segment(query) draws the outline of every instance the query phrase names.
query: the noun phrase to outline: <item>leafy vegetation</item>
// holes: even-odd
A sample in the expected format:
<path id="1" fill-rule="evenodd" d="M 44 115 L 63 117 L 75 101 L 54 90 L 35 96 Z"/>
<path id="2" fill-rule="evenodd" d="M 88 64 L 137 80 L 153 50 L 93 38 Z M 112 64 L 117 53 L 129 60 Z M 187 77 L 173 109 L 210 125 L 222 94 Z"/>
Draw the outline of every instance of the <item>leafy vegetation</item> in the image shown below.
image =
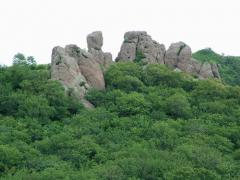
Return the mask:
<path id="1" fill-rule="evenodd" d="M 13 59 L 13 63 L 14 65 L 18 64 L 27 65 L 36 65 L 36 61 L 34 57 L 32 56 L 25 57 L 25 55 L 21 53 L 17 53 L 14 57 Z"/>
<path id="2" fill-rule="evenodd" d="M 145 57 L 146 58 L 143 52 L 141 51 L 137 51 L 136 53 L 136 57 L 134 61 L 135 62 L 143 65 L 147 63 L 142 61 Z"/>
<path id="3" fill-rule="evenodd" d="M 216 53 L 209 48 L 207 49 L 205 49 L 198 51 L 195 53 L 193 55 L 194 58 L 202 62 L 206 62 L 215 63 L 219 65 L 219 69 L 221 77 L 225 83 L 232 85 L 240 85 L 240 57 L 228 56 L 220 55 Z"/>
<path id="4" fill-rule="evenodd" d="M 146 179 L 150 180 L 163 179 L 240 179 L 240 88 L 221 84 L 213 80 L 198 80 L 186 74 L 172 71 L 161 65 L 149 65 L 145 67 L 135 63 L 126 62 L 113 64 L 105 74 L 107 87 L 105 91 L 91 90 L 87 95 L 87 99 L 97 108 L 93 109 L 86 109 L 73 98 L 67 96 L 59 83 L 49 79 L 49 67 L 45 65 L 16 64 L 10 67 L 0 67 L 0 177 L 7 180 L 30 179 L 48 180 L 57 179 L 117 179 Z"/>

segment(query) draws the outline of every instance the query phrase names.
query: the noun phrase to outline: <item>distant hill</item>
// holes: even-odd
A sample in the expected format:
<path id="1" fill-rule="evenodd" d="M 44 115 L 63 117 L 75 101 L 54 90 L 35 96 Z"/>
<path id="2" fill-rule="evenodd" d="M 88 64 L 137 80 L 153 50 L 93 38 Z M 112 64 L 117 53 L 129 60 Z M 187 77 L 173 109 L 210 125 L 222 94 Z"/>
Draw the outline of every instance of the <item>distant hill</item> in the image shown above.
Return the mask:
<path id="1" fill-rule="evenodd" d="M 206 48 L 208 49 L 203 49 L 198 51 L 193 54 L 193 57 L 199 61 L 203 62 L 216 63 L 219 65 L 219 71 L 223 82 L 232 85 L 240 85 L 240 57 L 231 56 L 227 56 L 221 55 L 215 52 L 210 48 Z"/>

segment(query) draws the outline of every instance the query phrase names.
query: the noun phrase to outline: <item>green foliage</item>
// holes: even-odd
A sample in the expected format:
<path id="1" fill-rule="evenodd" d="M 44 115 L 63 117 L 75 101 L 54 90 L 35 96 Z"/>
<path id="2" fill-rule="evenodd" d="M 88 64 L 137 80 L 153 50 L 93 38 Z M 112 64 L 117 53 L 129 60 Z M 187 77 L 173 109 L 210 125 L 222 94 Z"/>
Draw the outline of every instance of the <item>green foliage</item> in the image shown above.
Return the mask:
<path id="1" fill-rule="evenodd" d="M 77 101 L 71 97 L 67 96 L 64 90 L 58 82 L 49 79 L 49 66 L 41 65 L 17 65 L 0 68 L 0 179 L 12 180 L 27 179 L 51 180 L 56 179 L 129 179 L 133 180 L 146 179 L 152 180 L 159 179 L 240 179 L 240 169 L 240 87 L 228 86 L 213 80 L 198 80 L 184 73 L 173 72 L 164 66 L 160 65 L 149 65 L 143 66 L 139 63 L 123 62 L 125 63 L 116 63 L 107 70 L 105 76 L 107 86 L 105 91 L 90 90 L 85 97 L 96 107 L 92 109 L 86 109 Z"/>
<path id="2" fill-rule="evenodd" d="M 18 54 L 14 55 L 13 60 L 13 65 L 35 65 L 37 64 L 35 58 L 32 56 L 25 57 L 25 55 L 21 53 L 16 53 Z"/>
<path id="3" fill-rule="evenodd" d="M 145 58 L 146 58 L 143 52 L 141 51 L 137 51 L 136 54 L 136 59 L 133 61 L 140 64 L 144 64 L 145 63 L 141 61 Z"/>
<path id="4" fill-rule="evenodd" d="M 176 88 L 180 87 L 183 88 L 188 91 L 189 90 L 191 90 L 195 84 L 195 83 L 189 75 L 177 72 L 173 72 L 171 71 L 166 67 L 162 65 L 148 65 L 143 73 L 143 77 L 142 78 L 144 83 L 149 86 L 158 86 L 156 85 L 163 86 Z"/>
<path id="5" fill-rule="evenodd" d="M 14 65 L 16 66 L 2 68 L 0 72 L 0 113 L 3 115 L 18 117 L 29 117 L 38 119 L 44 123 L 50 120 L 57 120 L 67 116 L 71 114 L 77 113 L 81 106 L 76 100 L 66 97 L 64 90 L 58 82 L 53 81 L 49 80 L 49 73 L 47 67 L 29 66 L 22 66 Z"/>
<path id="6" fill-rule="evenodd" d="M 0 172 L 2 173 L 10 171 L 12 171 L 13 170 L 11 169 L 21 164 L 22 156 L 22 154 L 14 147 L 12 147 L 8 145 L 0 145 Z"/>
<path id="7" fill-rule="evenodd" d="M 187 99 L 183 94 L 175 94 L 166 99 L 166 103 L 165 108 L 166 113 L 174 118 L 186 118 L 190 117 L 191 113 L 191 109 L 190 104 Z"/>
<path id="8" fill-rule="evenodd" d="M 108 87 L 109 88 L 116 89 L 120 89 L 126 92 L 135 91 L 140 91 L 143 89 L 144 85 L 140 79 L 141 77 L 141 67 L 134 63 L 124 62 L 122 63 L 118 63 L 118 65 L 112 65 L 110 69 L 108 69 L 105 75 L 105 80 Z"/>
<path id="9" fill-rule="evenodd" d="M 222 56 L 216 53 L 210 48 L 205 48 L 207 49 L 203 49 L 198 51 L 193 54 L 193 58 L 194 58 L 204 63 L 205 62 L 215 63 L 219 63 L 222 57 Z"/>
<path id="10" fill-rule="evenodd" d="M 194 58 L 202 62 L 206 62 L 215 63 L 219 65 L 219 70 L 221 77 L 225 83 L 232 85 L 240 85 L 240 73 L 239 75 L 240 67 L 240 57 L 229 56 L 219 55 L 209 48 L 207 49 L 205 49 L 198 51 L 195 53 L 193 55 Z"/>
<path id="11" fill-rule="evenodd" d="M 147 107 L 147 103 L 145 100 L 143 95 L 135 92 L 128 94 L 124 94 L 116 99 L 116 105 L 117 111 L 118 111 L 120 116 L 127 116 L 145 113 L 148 111 Z"/>

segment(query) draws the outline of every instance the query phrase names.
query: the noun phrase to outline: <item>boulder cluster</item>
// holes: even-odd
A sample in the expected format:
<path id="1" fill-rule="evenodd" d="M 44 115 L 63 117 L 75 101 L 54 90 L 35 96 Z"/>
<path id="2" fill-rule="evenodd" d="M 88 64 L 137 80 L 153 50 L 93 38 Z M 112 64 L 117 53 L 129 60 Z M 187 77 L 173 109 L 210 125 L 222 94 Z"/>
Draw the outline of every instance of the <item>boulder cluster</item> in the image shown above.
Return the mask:
<path id="1" fill-rule="evenodd" d="M 101 90 L 105 89 L 105 83 L 103 73 L 113 62 L 111 53 L 102 52 L 103 40 L 102 32 L 97 31 L 88 35 L 87 38 L 88 51 L 82 49 L 75 45 L 68 45 L 64 48 L 58 46 L 53 48 L 51 66 L 51 78 L 60 81 L 67 93 L 69 93 L 80 99 L 87 108 L 93 106 L 83 98 L 88 89 L 91 88 Z M 209 78 L 220 78 L 217 65 L 215 64 L 201 63 L 192 58 L 191 48 L 183 42 L 179 42 L 171 44 L 167 51 L 164 45 L 159 43 L 151 38 L 145 31 L 131 31 L 125 33 L 123 42 L 115 62 L 122 61 L 140 61 L 145 63 L 158 64 L 165 64 L 170 68 L 176 71 L 181 71 L 193 74 L 202 79 Z"/>
<path id="2" fill-rule="evenodd" d="M 112 63 L 112 55 L 109 53 L 105 53 L 102 51 L 103 39 L 101 32 L 97 31 L 92 33 L 87 36 L 88 51 L 82 49 L 75 45 L 68 45 L 64 48 L 58 46 L 53 48 L 52 54 L 51 67 L 51 77 L 52 79 L 60 81 L 67 93 L 70 93 L 84 102 L 82 103 L 87 107 L 93 106 L 83 98 L 88 89 L 91 88 L 101 90 L 105 89 L 105 83 L 103 75 L 103 71 Z"/>
<path id="3" fill-rule="evenodd" d="M 146 32 L 142 31 L 133 31 L 125 33 L 124 37 L 124 41 L 122 45 L 116 61 L 133 61 L 138 60 L 140 57 L 142 62 L 153 63 L 166 64 L 170 68 L 179 71 L 190 73 L 195 75 L 202 79 L 209 78 L 209 77 L 216 78 L 220 78 L 217 65 L 215 64 L 203 63 L 203 64 L 196 60 L 192 58 L 192 52 L 190 47 L 183 42 L 179 42 L 171 44 L 167 51 L 164 45 L 157 42 L 150 37 Z"/>

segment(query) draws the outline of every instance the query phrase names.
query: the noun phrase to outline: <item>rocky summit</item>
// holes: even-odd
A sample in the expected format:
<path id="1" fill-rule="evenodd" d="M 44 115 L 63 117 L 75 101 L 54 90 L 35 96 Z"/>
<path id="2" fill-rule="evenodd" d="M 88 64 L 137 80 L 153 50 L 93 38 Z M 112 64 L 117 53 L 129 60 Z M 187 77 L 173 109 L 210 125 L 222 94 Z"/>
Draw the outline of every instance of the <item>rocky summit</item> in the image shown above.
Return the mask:
<path id="1" fill-rule="evenodd" d="M 146 32 L 142 31 L 133 31 L 125 33 L 124 37 L 124 41 L 122 45 L 116 61 L 133 61 L 141 57 L 142 55 L 142 61 L 144 61 L 150 63 L 157 63 L 164 64 L 165 46 L 162 44 L 160 44 L 152 39 Z"/>
<path id="2" fill-rule="evenodd" d="M 113 62 L 111 53 L 102 52 L 103 40 L 103 36 L 101 31 L 95 31 L 87 36 L 88 51 L 82 49 L 76 45 L 68 45 L 64 48 L 58 46 L 53 48 L 51 64 L 51 78 L 60 81 L 67 93 L 71 94 L 80 99 L 86 107 L 93 107 L 90 103 L 84 99 L 85 93 L 91 88 L 101 90 L 105 89 L 105 83 L 103 73 Z M 159 43 L 151 38 L 145 31 L 131 31 L 125 33 L 123 42 L 115 62 L 126 61 L 131 61 L 138 62 L 140 61 L 146 64 L 165 64 L 170 68 L 176 71 L 181 71 L 193 74 L 201 79 L 210 78 L 220 78 L 217 64 L 201 63 L 193 58 L 191 48 L 183 42 L 172 43 L 168 49 L 166 50 L 164 45 Z"/>
<path id="3" fill-rule="evenodd" d="M 133 61 L 141 59 L 141 61 L 149 63 L 153 63 L 166 64 L 169 68 L 193 74 L 197 76 L 202 79 L 211 77 L 214 78 L 220 78 L 217 65 L 215 64 L 204 63 L 204 64 L 201 63 L 192 58 L 192 53 L 191 49 L 188 45 L 183 42 L 172 43 L 168 49 L 169 50 L 165 50 L 165 45 L 159 43 L 152 39 L 150 35 L 143 31 L 131 31 L 125 33 L 123 42 L 119 54 L 115 61 Z"/>

